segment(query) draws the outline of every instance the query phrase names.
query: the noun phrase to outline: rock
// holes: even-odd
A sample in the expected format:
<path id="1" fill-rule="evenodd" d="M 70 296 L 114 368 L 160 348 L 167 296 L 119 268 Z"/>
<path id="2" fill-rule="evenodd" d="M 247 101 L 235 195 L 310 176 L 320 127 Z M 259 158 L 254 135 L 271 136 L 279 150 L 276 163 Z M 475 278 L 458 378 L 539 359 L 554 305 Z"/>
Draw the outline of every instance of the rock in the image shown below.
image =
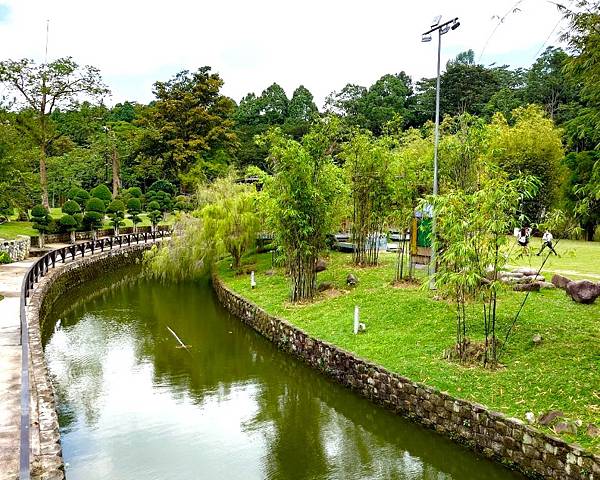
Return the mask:
<path id="1" fill-rule="evenodd" d="M 537 274 L 539 272 L 535 269 L 534 269 L 527 267 L 520 267 L 522 268 L 518 268 L 513 271 L 515 273 L 519 273 L 523 275 L 529 276 L 533 276 Z"/>
<path id="2" fill-rule="evenodd" d="M 315 269 L 316 272 L 321 272 L 326 270 L 327 269 L 327 265 L 324 259 L 318 259 Z"/>
<path id="3" fill-rule="evenodd" d="M 526 412 L 525 417 L 528 423 L 532 424 L 535 423 L 535 414 L 532 412 Z"/>
<path id="4" fill-rule="evenodd" d="M 276 272 L 272 269 L 268 270 L 265 273 L 266 276 L 273 276 L 275 273 Z"/>
<path id="5" fill-rule="evenodd" d="M 593 424 L 588 424 L 586 433 L 587 433 L 588 436 L 593 437 L 600 437 L 600 428 L 597 426 Z"/>
<path id="6" fill-rule="evenodd" d="M 532 341 L 535 345 L 538 345 L 542 343 L 543 339 L 543 337 L 539 334 L 537 334 L 533 336 Z"/>
<path id="7" fill-rule="evenodd" d="M 577 432 L 577 428 L 574 424 L 565 422 L 560 422 L 554 426 L 554 429 L 555 433 L 560 434 L 565 433 L 576 434 Z"/>
<path id="8" fill-rule="evenodd" d="M 554 274 L 551 280 L 551 281 L 557 288 L 566 289 L 567 284 L 572 281 L 568 278 L 557 274 Z"/>
<path id="9" fill-rule="evenodd" d="M 562 411 L 552 410 L 541 415 L 538 419 L 538 423 L 542 425 L 548 425 L 555 421 L 557 419 L 563 416 L 564 414 Z"/>
<path id="10" fill-rule="evenodd" d="M 555 289 L 556 287 L 553 283 L 544 281 L 541 281 L 536 283 L 539 283 L 541 289 Z"/>
<path id="11" fill-rule="evenodd" d="M 539 275 L 525 275 L 517 279 L 518 284 L 519 283 L 531 283 L 539 281 L 543 282 L 545 279 L 543 276 Z"/>
<path id="12" fill-rule="evenodd" d="M 318 284 L 317 289 L 320 293 L 321 292 L 332 289 L 334 288 L 334 284 L 331 282 L 322 282 Z"/>
<path id="13" fill-rule="evenodd" d="M 513 290 L 518 291 L 530 291 L 539 292 L 540 288 L 540 287 L 539 283 L 522 283 L 524 284 L 519 283 L 519 284 L 514 285 Z"/>
<path id="14" fill-rule="evenodd" d="M 600 294 L 600 285 L 594 283 L 588 280 L 582 280 L 578 281 L 572 281 L 567 284 L 566 291 L 573 300 L 578 303 L 589 304 L 593 303 Z"/>
<path id="15" fill-rule="evenodd" d="M 348 274 L 346 281 L 347 285 L 351 286 L 355 286 L 358 282 L 358 280 L 356 276 L 354 274 L 350 273 L 351 274 Z"/>

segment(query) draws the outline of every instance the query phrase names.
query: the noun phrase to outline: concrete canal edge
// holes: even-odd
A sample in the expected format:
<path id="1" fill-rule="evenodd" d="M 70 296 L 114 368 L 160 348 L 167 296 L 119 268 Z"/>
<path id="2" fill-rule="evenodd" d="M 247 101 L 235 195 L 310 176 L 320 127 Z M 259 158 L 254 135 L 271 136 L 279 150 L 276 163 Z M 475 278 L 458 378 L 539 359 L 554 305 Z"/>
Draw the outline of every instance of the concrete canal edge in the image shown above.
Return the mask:
<path id="1" fill-rule="evenodd" d="M 600 457 L 584 450 L 580 447 L 544 433 L 515 418 L 510 418 L 501 413 L 492 411 L 482 405 L 457 398 L 431 387 L 413 381 L 360 358 L 336 346 L 315 338 L 284 320 L 273 316 L 227 287 L 218 276 L 213 276 L 212 284 L 220 303 L 231 313 L 285 351 L 299 358 L 312 367 L 374 402 L 426 426 L 484 455 L 520 471 L 530 477 L 561 480 L 574 479 L 600 480 Z"/>
<path id="2" fill-rule="evenodd" d="M 138 244 L 85 257 L 49 270 L 36 286 L 27 304 L 26 311 L 29 333 L 31 401 L 31 479 L 64 480 L 65 474 L 55 396 L 42 347 L 41 330 L 47 316 L 57 299 L 70 289 L 85 282 L 89 281 L 103 274 L 140 261 L 144 250 L 151 248 L 152 244 Z"/>

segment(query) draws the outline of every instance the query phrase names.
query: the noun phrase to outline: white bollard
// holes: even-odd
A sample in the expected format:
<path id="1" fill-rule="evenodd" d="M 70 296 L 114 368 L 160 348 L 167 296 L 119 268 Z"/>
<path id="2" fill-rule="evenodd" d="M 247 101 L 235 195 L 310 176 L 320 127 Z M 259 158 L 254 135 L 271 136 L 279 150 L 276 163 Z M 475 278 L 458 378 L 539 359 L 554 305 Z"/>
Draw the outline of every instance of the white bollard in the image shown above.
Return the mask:
<path id="1" fill-rule="evenodd" d="M 254 271 L 251 271 L 250 282 L 251 287 L 253 290 L 256 286 L 255 275 Z"/>
<path id="2" fill-rule="evenodd" d="M 355 335 L 358 334 L 359 328 L 359 309 L 358 305 L 356 305 L 354 311 L 354 326 L 353 330 Z"/>

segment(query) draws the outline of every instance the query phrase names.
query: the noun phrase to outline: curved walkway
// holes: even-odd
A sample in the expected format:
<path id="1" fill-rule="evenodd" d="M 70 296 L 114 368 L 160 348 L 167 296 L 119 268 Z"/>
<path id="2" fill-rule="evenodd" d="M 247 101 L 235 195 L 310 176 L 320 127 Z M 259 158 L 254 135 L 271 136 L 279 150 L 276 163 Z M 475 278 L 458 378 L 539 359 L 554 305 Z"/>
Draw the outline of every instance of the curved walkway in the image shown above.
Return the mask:
<path id="1" fill-rule="evenodd" d="M 22 281 L 29 268 L 34 263 L 35 257 L 23 261 L 0 266 L 0 295 L 4 297 L 0 302 L 0 480 L 5 480 L 18 478 L 19 465 L 20 416 L 21 388 L 21 359 L 20 296 Z"/>

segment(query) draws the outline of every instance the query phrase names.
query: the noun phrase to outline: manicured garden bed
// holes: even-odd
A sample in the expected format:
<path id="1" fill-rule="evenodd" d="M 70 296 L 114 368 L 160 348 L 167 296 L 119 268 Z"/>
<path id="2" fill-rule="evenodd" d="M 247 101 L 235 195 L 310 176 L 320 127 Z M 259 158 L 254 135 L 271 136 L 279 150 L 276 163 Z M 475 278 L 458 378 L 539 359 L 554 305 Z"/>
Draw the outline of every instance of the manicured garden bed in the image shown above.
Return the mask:
<path id="1" fill-rule="evenodd" d="M 255 269 L 257 288 L 251 289 L 248 274 L 237 275 L 230 268 L 227 259 L 218 265 L 218 272 L 228 286 L 273 314 L 286 319 L 309 333 L 410 378 L 436 387 L 453 395 L 481 403 L 504 413 L 524 420 L 527 411 L 539 415 L 550 410 L 562 410 L 566 419 L 582 421 L 577 434 L 564 434 L 560 437 L 596 452 L 600 451 L 600 438 L 589 436 L 586 431 L 587 424 L 600 424 L 600 303 L 589 305 L 577 305 L 560 290 L 547 290 L 531 295 L 502 357 L 503 368 L 493 372 L 474 366 L 462 366 L 444 359 L 444 351 L 453 345 L 455 325 L 453 306 L 416 285 L 407 285 L 400 288 L 392 286 L 395 255 L 382 253 L 380 266 L 376 268 L 358 269 L 350 265 L 351 255 L 330 253 L 327 270 L 318 274 L 318 282 L 332 282 L 336 288 L 322 294 L 313 302 L 295 306 L 288 302 L 289 286 L 281 268 L 276 268 L 274 276 L 265 274 L 271 267 L 271 254 L 247 257 L 245 270 Z M 511 321 L 525 294 L 507 291 L 502 293 L 500 305 L 501 333 Z M 473 339 L 483 338 L 483 328 L 479 313 L 472 305 L 469 320 L 469 336 Z M 367 327 L 366 332 L 355 336 L 352 331 L 354 305 L 360 306 L 361 320 Z M 360 279 L 356 288 L 348 288 L 345 283 L 348 273 L 353 273 Z M 541 344 L 535 346 L 531 339 L 536 333 L 544 337 Z M 550 432 L 550 427 L 539 427 Z"/>

